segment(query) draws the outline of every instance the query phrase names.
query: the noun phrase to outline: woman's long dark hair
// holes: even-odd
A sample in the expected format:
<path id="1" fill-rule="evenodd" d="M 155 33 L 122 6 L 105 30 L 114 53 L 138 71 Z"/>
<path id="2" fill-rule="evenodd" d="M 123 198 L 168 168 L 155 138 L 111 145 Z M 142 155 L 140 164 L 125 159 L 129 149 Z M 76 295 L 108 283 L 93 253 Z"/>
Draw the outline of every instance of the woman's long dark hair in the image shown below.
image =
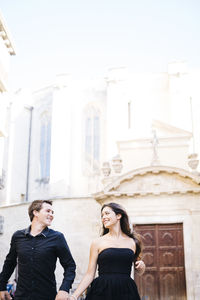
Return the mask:
<path id="1" fill-rule="evenodd" d="M 116 215 L 119 214 L 121 215 L 120 222 L 121 229 L 123 233 L 132 238 L 133 238 L 136 244 L 136 247 L 135 260 L 137 260 L 137 258 L 142 258 L 140 257 L 142 250 L 142 244 L 140 236 L 134 231 L 130 227 L 129 218 L 124 208 L 120 205 L 116 203 L 110 202 L 112 203 L 105 204 L 102 206 L 101 211 L 102 212 L 105 207 L 108 207 L 112 209 Z M 109 231 L 109 229 L 104 227 L 104 225 L 103 224 L 102 236 L 108 233 Z"/>

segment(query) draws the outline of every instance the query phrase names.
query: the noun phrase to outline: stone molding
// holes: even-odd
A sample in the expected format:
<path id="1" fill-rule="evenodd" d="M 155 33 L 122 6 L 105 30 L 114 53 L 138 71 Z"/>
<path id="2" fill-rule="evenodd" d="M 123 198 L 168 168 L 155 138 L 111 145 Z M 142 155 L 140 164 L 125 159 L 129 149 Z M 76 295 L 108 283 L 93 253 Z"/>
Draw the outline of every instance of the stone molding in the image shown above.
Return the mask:
<path id="1" fill-rule="evenodd" d="M 6 48 L 7 48 L 10 55 L 14 55 L 16 54 L 13 43 L 11 40 L 10 34 L 7 28 L 6 27 L 4 19 L 3 21 L 3 17 L 0 13 L 0 35 L 4 42 Z"/>
<path id="2" fill-rule="evenodd" d="M 200 193 L 200 176 L 193 174 L 186 170 L 174 167 L 166 166 L 150 166 L 133 170 L 121 176 L 115 177 L 112 182 L 106 184 L 106 181 L 104 181 L 104 188 L 99 192 L 92 195 L 96 200 L 100 200 L 106 198 L 110 196 L 119 197 L 124 196 L 131 197 L 140 195 L 141 196 L 166 194 L 170 195 L 175 194 Z"/>

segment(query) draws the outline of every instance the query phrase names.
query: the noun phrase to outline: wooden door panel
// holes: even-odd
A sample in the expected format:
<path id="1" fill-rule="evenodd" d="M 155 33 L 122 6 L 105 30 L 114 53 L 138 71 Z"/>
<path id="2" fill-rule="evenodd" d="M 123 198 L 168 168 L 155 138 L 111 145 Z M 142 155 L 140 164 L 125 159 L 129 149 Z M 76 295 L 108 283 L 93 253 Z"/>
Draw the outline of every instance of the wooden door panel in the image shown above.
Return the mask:
<path id="1" fill-rule="evenodd" d="M 151 268 L 153 267 L 157 268 L 157 256 L 156 249 L 145 249 L 143 252 L 143 259 L 147 268 Z"/>
<path id="2" fill-rule="evenodd" d="M 177 266 L 179 267 L 183 267 L 184 265 L 184 256 L 183 249 L 179 248 L 177 250 Z"/>
<path id="3" fill-rule="evenodd" d="M 160 296 L 162 300 L 177 300 L 177 282 L 178 284 L 177 276 L 176 272 L 172 272 L 169 271 L 165 272 L 160 272 Z"/>
<path id="4" fill-rule="evenodd" d="M 175 235 L 175 233 L 170 231 L 167 232 L 163 230 L 159 230 L 159 234 L 158 238 L 160 243 L 159 242 L 159 246 L 167 246 L 167 247 L 176 245 L 176 239 L 174 235 Z"/>
<path id="5" fill-rule="evenodd" d="M 178 258 L 176 249 L 159 249 L 159 261 L 160 267 L 171 267 L 176 266 Z"/>
<path id="6" fill-rule="evenodd" d="M 139 285 L 137 280 L 137 285 L 140 286 L 139 292 L 140 294 L 142 299 L 149 300 L 160 300 L 158 296 L 158 287 L 157 283 L 158 279 L 157 277 L 158 275 L 156 271 L 147 271 L 149 272 L 145 272 L 145 274 L 139 278 Z"/>
<path id="7" fill-rule="evenodd" d="M 135 279 L 142 299 L 153 300 L 186 300 L 185 274 L 184 263 L 183 234 L 182 224 L 154 224 L 152 225 L 140 225 L 136 226 L 136 231 L 141 235 L 144 249 L 143 250 L 143 259 L 146 265 L 146 270 L 143 276 L 140 277 L 136 275 Z"/>
<path id="8" fill-rule="evenodd" d="M 150 247 L 151 246 L 155 246 L 155 232 L 152 228 L 152 230 L 150 229 L 145 230 L 141 231 L 141 235 L 143 236 L 143 242 L 144 246 L 146 246 Z"/>

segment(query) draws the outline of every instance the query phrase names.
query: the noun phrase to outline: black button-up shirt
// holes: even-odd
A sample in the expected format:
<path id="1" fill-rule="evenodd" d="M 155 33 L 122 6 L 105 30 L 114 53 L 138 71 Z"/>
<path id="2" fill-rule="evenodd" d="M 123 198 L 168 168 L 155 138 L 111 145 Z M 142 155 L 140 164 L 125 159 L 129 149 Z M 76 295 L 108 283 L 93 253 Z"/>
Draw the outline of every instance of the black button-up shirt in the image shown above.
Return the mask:
<path id="1" fill-rule="evenodd" d="M 61 264 L 64 269 L 64 278 L 60 287 L 60 289 L 68 292 L 75 278 L 75 263 L 63 234 L 48 228 L 48 227 L 35 237 L 30 234 L 30 226 L 29 228 L 15 232 L 12 238 L 9 252 L 4 263 L 3 269 L 0 275 L 0 291 L 6 291 L 6 285 L 16 266 L 18 263 L 18 278 L 17 287 L 15 295 L 15 300 L 54 300 L 56 296 L 56 284 L 54 270 L 55 272 L 57 258 L 59 258 Z"/>

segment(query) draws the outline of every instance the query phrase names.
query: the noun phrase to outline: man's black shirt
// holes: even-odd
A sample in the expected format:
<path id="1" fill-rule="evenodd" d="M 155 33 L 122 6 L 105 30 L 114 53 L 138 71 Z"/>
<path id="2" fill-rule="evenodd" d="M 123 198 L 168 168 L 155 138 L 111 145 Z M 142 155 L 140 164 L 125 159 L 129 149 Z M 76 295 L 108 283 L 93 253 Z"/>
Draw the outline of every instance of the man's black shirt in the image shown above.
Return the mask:
<path id="1" fill-rule="evenodd" d="M 48 228 L 46 228 L 38 235 L 34 237 L 30 233 L 30 226 L 29 228 L 15 232 L 12 237 L 10 250 L 4 263 L 3 269 L 0 275 L 0 291 L 6 291 L 6 285 L 16 266 L 18 263 L 18 278 L 17 287 L 15 295 L 15 300 L 54 300 L 56 296 L 56 284 L 54 272 L 55 271 L 57 258 L 59 258 L 61 264 L 64 269 L 64 278 L 60 287 L 60 290 L 67 291 L 70 289 L 75 277 L 75 263 L 63 234 Z"/>

